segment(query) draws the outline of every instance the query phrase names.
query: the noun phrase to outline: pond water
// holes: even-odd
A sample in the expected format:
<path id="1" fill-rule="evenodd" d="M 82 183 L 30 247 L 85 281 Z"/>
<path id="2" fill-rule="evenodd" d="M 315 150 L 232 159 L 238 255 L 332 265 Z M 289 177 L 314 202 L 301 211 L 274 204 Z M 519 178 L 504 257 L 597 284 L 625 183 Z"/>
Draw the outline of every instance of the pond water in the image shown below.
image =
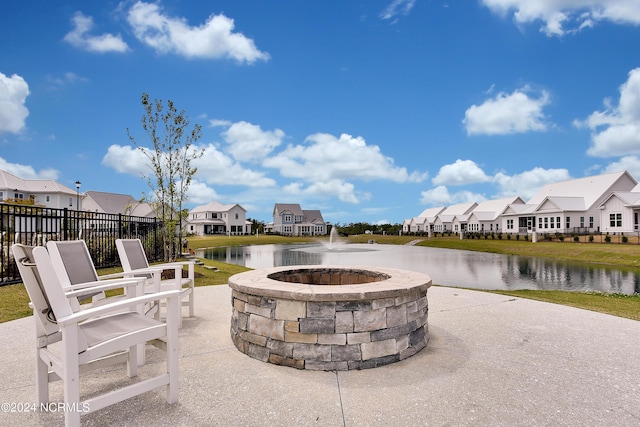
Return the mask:
<path id="1" fill-rule="evenodd" d="M 379 266 L 397 268 L 421 272 L 430 275 L 434 284 L 447 286 L 483 289 L 515 290 L 524 289 L 585 291 L 632 294 L 640 292 L 640 274 L 603 267 L 563 262 L 539 258 L 403 245 L 361 244 L 336 245 L 331 248 L 319 244 L 299 245 L 256 245 L 210 248 L 197 252 L 198 257 L 240 265 L 255 269 L 279 266 L 310 265 L 347 265 L 371 267 Z"/>

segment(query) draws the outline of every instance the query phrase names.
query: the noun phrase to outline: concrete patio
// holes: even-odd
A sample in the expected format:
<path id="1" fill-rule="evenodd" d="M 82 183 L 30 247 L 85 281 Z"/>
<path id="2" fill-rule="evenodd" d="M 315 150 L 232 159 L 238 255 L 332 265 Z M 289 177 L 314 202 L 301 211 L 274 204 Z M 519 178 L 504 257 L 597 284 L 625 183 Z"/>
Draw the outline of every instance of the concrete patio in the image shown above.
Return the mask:
<path id="1" fill-rule="evenodd" d="M 561 425 L 627 426 L 640 424 L 640 322 L 562 306 L 474 291 L 434 286 L 428 292 L 430 342 L 426 349 L 406 360 L 374 369 L 338 372 L 306 371 L 264 363 L 242 354 L 233 346 L 229 331 L 231 311 L 230 289 L 226 286 L 196 288 L 196 317 L 184 319 L 180 335 L 180 402 L 173 405 L 166 404 L 163 389 L 146 394 L 82 417 L 83 425 L 158 426 L 368 426 L 463 425 L 520 426 Z M 0 350 L 0 403 L 33 403 L 35 399 L 33 371 L 32 318 L 26 318 L 0 324 L 2 343 Z M 2 407 L 0 426 L 63 425 L 63 413 L 9 413 Z M 82 391 L 89 394 L 114 381 L 127 381 L 120 371 L 104 370 L 85 375 Z M 147 364 L 140 370 L 143 376 L 164 366 L 157 349 L 149 347 Z M 51 386 L 51 401 L 62 402 L 62 388 L 59 382 Z"/>

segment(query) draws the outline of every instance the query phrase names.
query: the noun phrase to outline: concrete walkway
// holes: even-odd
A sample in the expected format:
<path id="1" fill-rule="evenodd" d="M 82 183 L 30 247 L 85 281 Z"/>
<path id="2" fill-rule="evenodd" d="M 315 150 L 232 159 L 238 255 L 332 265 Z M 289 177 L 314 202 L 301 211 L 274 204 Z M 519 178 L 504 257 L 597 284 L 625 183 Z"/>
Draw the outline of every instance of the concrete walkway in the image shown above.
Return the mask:
<path id="1" fill-rule="evenodd" d="M 230 339 L 230 289 L 226 286 L 196 288 L 196 317 L 185 319 L 181 330 L 180 402 L 171 406 L 165 403 L 163 390 L 146 394 L 82 417 L 83 425 L 160 426 L 449 426 L 480 425 L 503 426 L 640 426 L 640 322 L 557 305 L 456 288 L 432 287 L 429 291 L 429 325 L 431 340 L 427 348 L 409 359 L 379 368 L 360 371 L 330 372 L 304 371 L 268 364 L 252 359 L 236 350 Z M 32 318 L 25 318 L 0 325 L 2 344 L 0 351 L 0 403 L 29 403 L 35 400 L 33 377 Z M 63 413 L 0 413 L 0 426 L 63 425 Z M 113 380 L 122 381 L 121 371 L 105 370 L 84 376 L 83 393 L 90 393 Z M 148 363 L 141 371 L 141 375 L 164 367 L 158 350 L 149 348 Z M 59 382 L 51 387 L 51 401 L 62 402 L 62 388 Z"/>

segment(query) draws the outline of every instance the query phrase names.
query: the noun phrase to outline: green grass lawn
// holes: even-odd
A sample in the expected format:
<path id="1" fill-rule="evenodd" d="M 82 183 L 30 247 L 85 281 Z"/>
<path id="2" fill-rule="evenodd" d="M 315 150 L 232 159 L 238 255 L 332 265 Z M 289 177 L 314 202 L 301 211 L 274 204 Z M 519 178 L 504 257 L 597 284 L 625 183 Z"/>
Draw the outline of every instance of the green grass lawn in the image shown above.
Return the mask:
<path id="1" fill-rule="evenodd" d="M 456 237 L 436 237 L 429 239 L 421 237 L 389 235 L 358 235 L 342 239 L 350 243 L 367 243 L 370 239 L 382 244 L 405 244 L 419 239 L 418 245 L 423 246 L 471 250 L 496 253 L 543 257 L 583 263 L 606 265 L 633 271 L 640 271 L 640 246 L 635 244 L 578 243 L 568 242 L 532 242 L 509 240 L 486 240 L 472 239 L 461 240 Z M 519 291 L 489 291 L 496 293 L 566 305 L 614 315 L 640 321 L 640 295 L 633 296 L 587 292 L 521 290 Z M 194 249 L 210 247 L 239 245 L 307 243 L 317 241 L 328 241 L 328 237 L 291 237 L 263 235 L 253 236 L 232 236 L 194 237 L 189 239 L 189 248 Z M 29 298 L 22 284 L 0 287 L 0 323 L 32 314 L 28 307 Z M 218 271 L 196 265 L 196 286 L 206 286 L 226 284 L 231 275 L 248 270 L 248 268 L 204 259 L 206 265 L 217 267 Z M 99 271 L 99 275 L 122 271 L 117 269 L 107 269 Z"/>

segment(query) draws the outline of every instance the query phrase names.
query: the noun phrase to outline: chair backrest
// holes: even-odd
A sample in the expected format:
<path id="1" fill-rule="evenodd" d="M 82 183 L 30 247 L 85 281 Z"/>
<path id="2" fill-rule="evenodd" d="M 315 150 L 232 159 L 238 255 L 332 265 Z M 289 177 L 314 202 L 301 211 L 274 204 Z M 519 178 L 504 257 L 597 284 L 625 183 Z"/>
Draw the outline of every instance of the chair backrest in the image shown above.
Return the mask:
<path id="1" fill-rule="evenodd" d="M 34 309 L 34 316 L 39 324 L 45 335 L 51 335 L 59 330 L 45 289 L 33 256 L 33 247 L 20 244 L 13 244 L 12 249 L 17 266 Z"/>
<path id="2" fill-rule="evenodd" d="M 145 269 L 149 267 L 148 261 L 141 242 L 139 239 L 116 239 L 116 246 L 123 269 L 126 272 L 138 269 Z"/>
<path id="3" fill-rule="evenodd" d="M 99 279 L 87 247 L 84 240 L 75 240 L 73 241 L 51 241 L 47 242 L 47 248 L 49 252 L 54 269 L 60 278 L 63 287 L 89 282 L 98 281 Z"/>
<path id="4" fill-rule="evenodd" d="M 71 241 L 50 241 L 46 243 L 54 270 L 58 276 L 61 286 L 66 289 L 73 285 L 90 282 L 94 282 L 99 280 L 99 278 L 87 247 L 84 240 L 75 240 Z M 92 294 L 88 294 L 78 299 L 80 303 L 93 297 L 102 293 L 101 292 L 97 292 Z M 75 311 L 79 310 L 79 305 L 72 303 Z"/>

